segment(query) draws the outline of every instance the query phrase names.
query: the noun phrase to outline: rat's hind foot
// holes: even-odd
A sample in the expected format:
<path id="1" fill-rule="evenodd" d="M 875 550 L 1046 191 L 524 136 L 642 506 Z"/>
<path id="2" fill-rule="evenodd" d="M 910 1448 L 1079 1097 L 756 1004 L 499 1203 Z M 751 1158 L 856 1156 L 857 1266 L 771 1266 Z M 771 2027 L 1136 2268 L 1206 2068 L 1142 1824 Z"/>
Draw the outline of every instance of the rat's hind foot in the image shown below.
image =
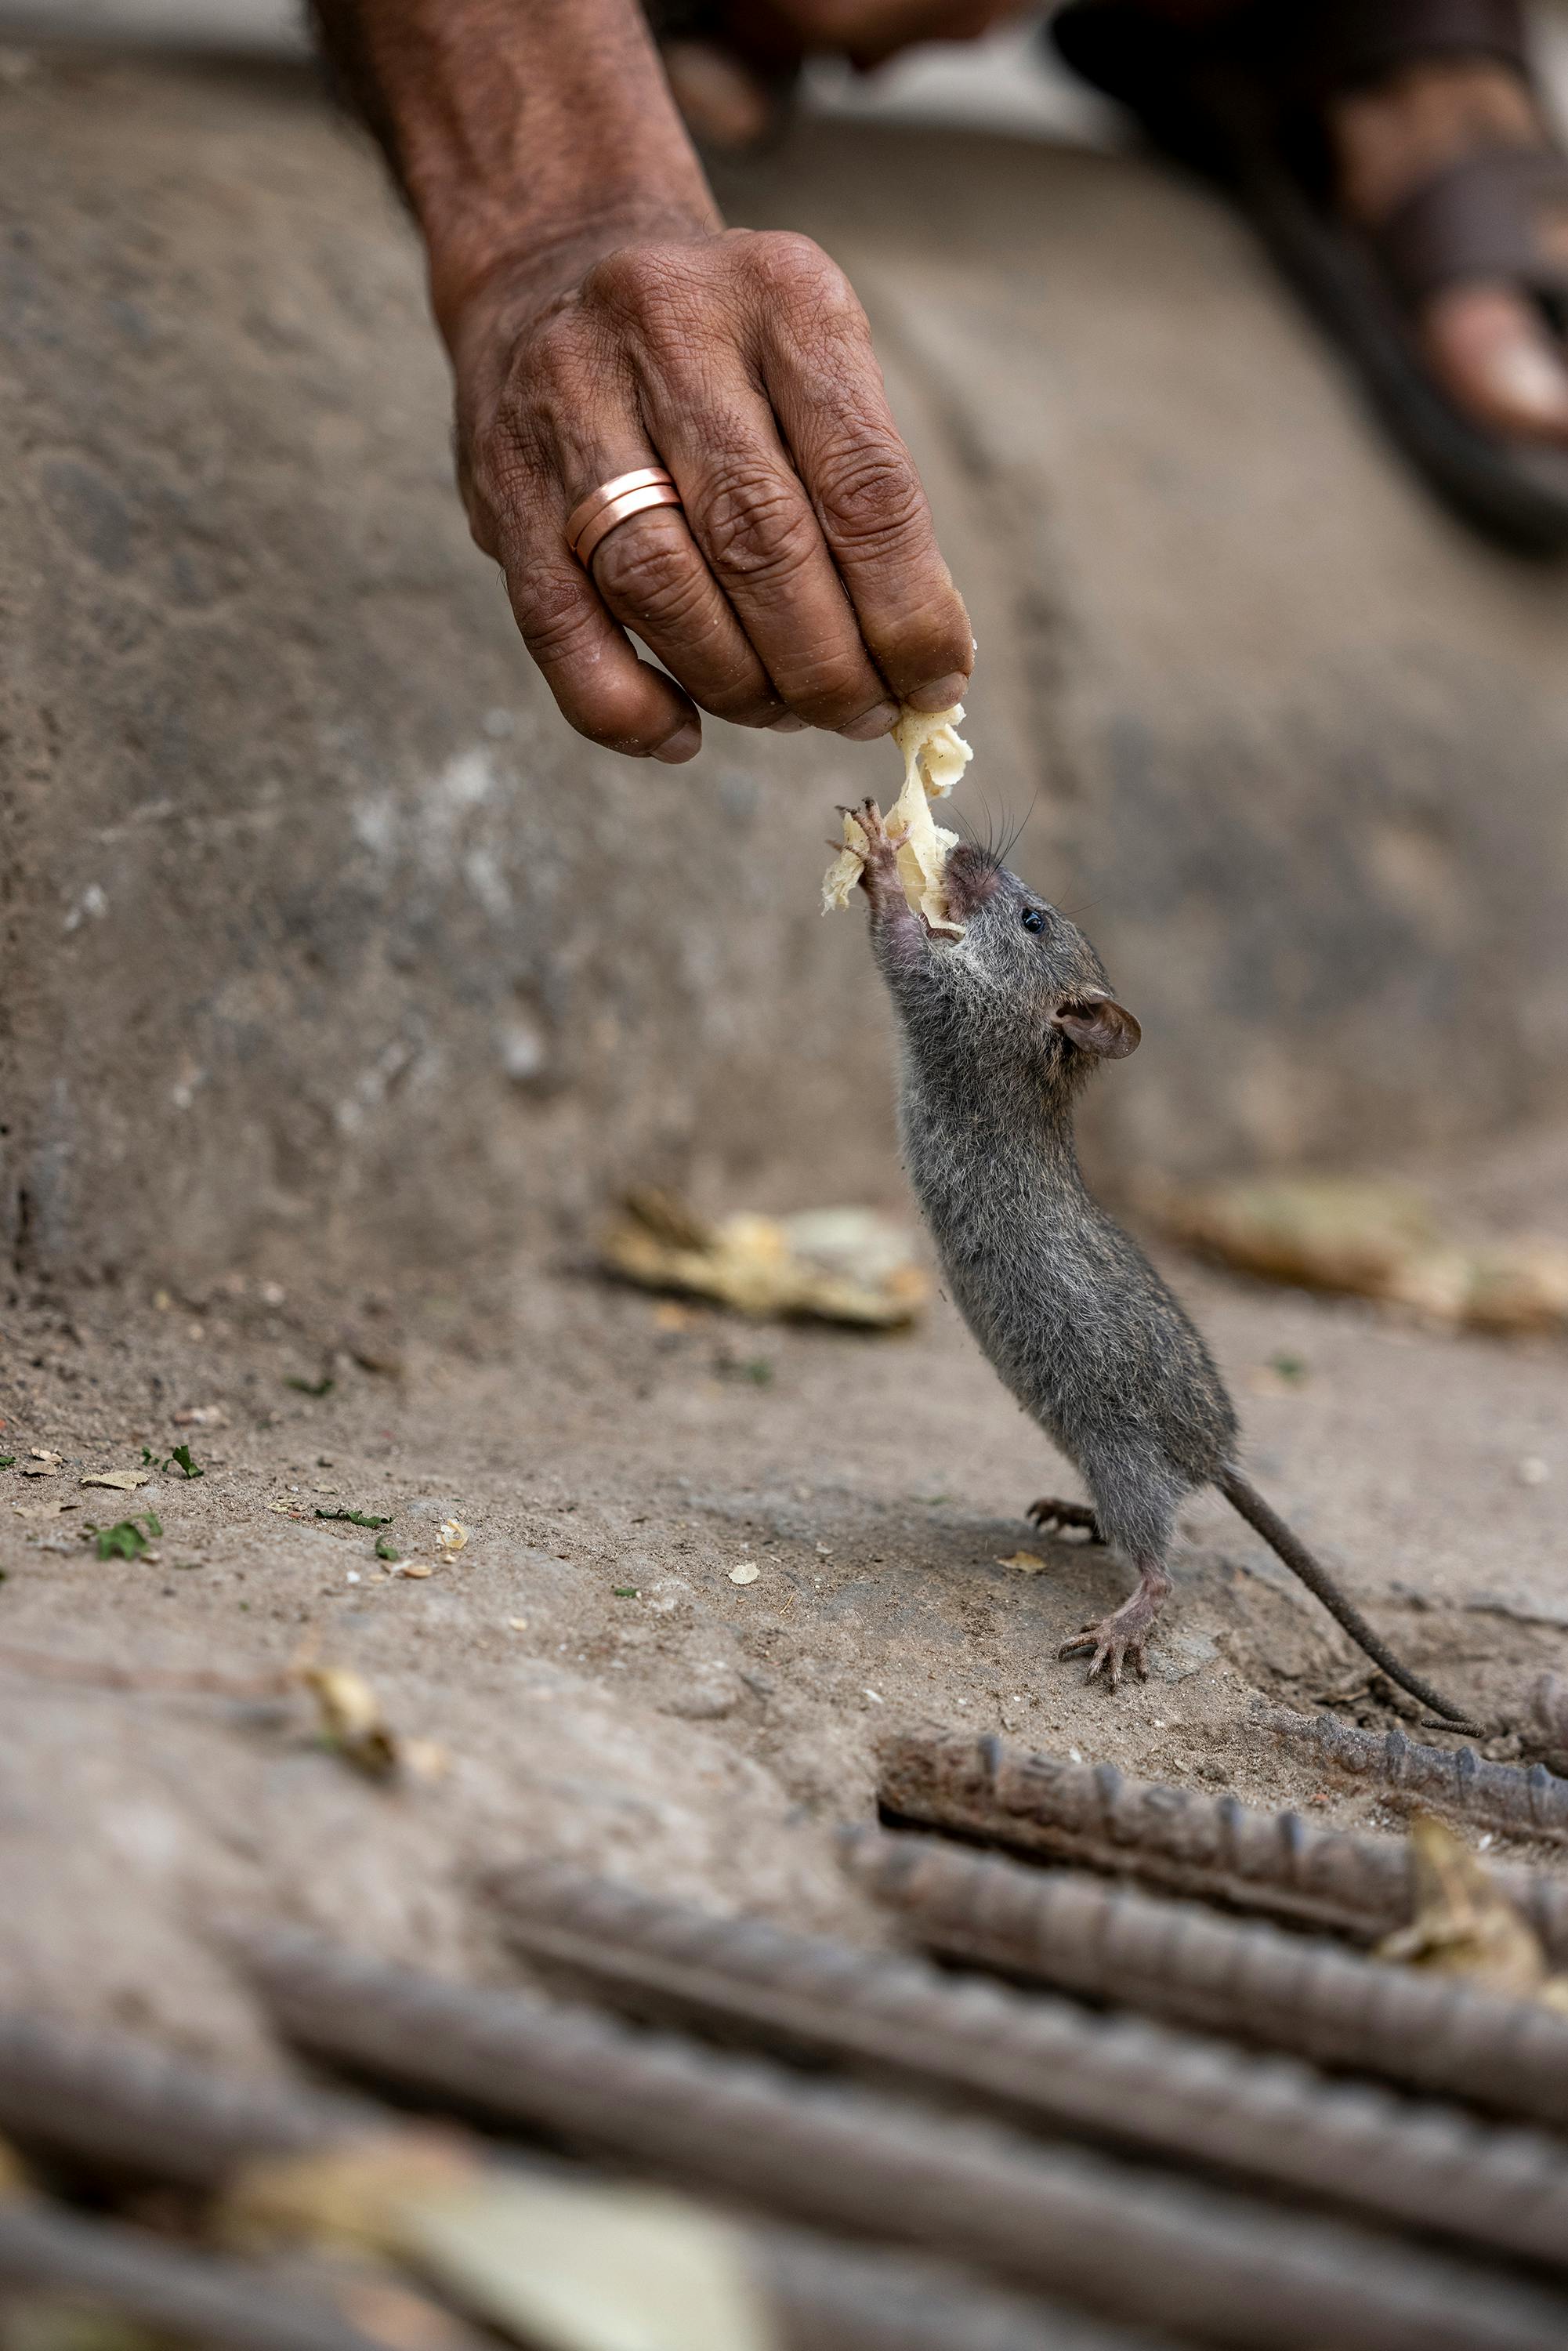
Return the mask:
<path id="1" fill-rule="evenodd" d="M 1089 1505 L 1047 1497 L 1037 1499 L 1029 1508 L 1025 1515 L 1042 1531 L 1074 1530 L 1085 1531 L 1090 1544 L 1103 1545 L 1105 1541 L 1095 1510 Z"/>
<path id="2" fill-rule="evenodd" d="M 1092 1682 L 1108 1664 L 1111 1690 L 1119 1689 L 1124 1667 L 1130 1664 L 1143 1681 L 1148 1678 L 1145 1652 L 1149 1628 L 1146 1623 L 1140 1628 L 1125 1629 L 1118 1626 L 1119 1612 L 1088 1626 L 1061 1646 L 1057 1654 L 1061 1660 L 1092 1650 L 1093 1654 L 1085 1679 Z"/>
<path id="3" fill-rule="evenodd" d="M 1148 1678 L 1145 1652 L 1150 1631 L 1171 1588 L 1170 1579 L 1161 1567 L 1142 1565 L 1138 1588 L 1129 1599 L 1105 1618 L 1087 1626 L 1061 1645 L 1058 1654 L 1062 1659 L 1092 1650 L 1092 1656 L 1086 1680 L 1093 1680 L 1108 1666 L 1111 1689 L 1118 1689 L 1124 1668 L 1129 1663 L 1143 1681 Z"/>

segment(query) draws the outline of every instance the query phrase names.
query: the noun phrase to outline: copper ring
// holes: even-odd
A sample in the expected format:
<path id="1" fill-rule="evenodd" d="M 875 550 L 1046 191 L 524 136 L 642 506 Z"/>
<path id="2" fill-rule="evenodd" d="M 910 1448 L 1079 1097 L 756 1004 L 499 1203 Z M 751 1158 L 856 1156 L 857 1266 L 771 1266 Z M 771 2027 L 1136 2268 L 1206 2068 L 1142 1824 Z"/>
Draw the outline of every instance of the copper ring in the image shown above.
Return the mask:
<path id="1" fill-rule="evenodd" d="M 601 540 L 622 522 L 638 514 L 662 507 L 679 507 L 682 501 L 670 475 L 662 466 L 645 466 L 612 478 L 584 497 L 569 516 L 564 532 L 573 553 L 586 569 Z"/>

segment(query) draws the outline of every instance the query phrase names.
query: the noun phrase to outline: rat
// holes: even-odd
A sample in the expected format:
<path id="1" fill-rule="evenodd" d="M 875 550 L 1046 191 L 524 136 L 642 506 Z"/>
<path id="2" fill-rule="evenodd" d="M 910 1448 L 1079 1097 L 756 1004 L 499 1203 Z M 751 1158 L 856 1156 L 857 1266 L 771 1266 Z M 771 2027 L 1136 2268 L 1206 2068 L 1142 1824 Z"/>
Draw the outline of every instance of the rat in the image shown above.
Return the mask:
<path id="1" fill-rule="evenodd" d="M 950 851 L 943 881 L 956 935 L 939 934 L 907 903 L 891 839 L 873 799 L 852 812 L 867 841 L 861 883 L 869 901 L 871 941 L 902 1029 L 900 1127 L 904 1164 L 938 1250 L 951 1294 L 986 1356 L 1020 1405 L 1080 1469 L 1093 1506 L 1043 1498 L 1028 1513 L 1040 1528 L 1077 1528 L 1124 1555 L 1139 1579 L 1129 1599 L 1061 1645 L 1061 1657 L 1091 1652 L 1090 1679 L 1105 1668 L 1114 1689 L 1128 1665 L 1146 1679 L 1145 1644 L 1172 1584 L 1166 1564 L 1178 1506 L 1191 1492 L 1215 1486 L 1392 1681 L 1452 1724 L 1475 1730 L 1465 1711 L 1403 1665 L 1239 1468 L 1238 1415 L 1210 1353 L 1187 1313 L 1134 1241 L 1092 1199 L 1082 1182 L 1072 1137 L 1075 1100 L 1092 1071 L 1137 1049 L 1140 1024 L 1116 999 L 1096 951 L 1077 925 L 975 842 Z"/>

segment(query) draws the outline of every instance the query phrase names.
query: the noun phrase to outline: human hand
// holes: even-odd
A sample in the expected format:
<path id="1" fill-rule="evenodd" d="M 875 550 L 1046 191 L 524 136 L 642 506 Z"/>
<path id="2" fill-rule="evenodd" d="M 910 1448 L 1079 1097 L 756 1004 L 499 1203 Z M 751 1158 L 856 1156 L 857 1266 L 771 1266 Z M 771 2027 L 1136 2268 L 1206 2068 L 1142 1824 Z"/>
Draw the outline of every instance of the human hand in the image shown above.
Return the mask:
<path id="1" fill-rule="evenodd" d="M 570 724 L 595 741 L 632 756 L 681 763 L 700 747 L 699 707 L 747 726 L 825 727 L 862 741 L 888 731 L 901 702 L 936 711 L 962 698 L 973 656 L 969 621 L 938 550 L 919 477 L 892 420 L 864 315 L 843 274 L 810 240 L 793 235 L 695 229 L 668 239 L 640 237 L 517 273 L 492 271 L 448 327 L 456 375 L 459 475 L 475 538 L 502 566 L 517 624 Z M 660 464 L 674 476 L 683 505 L 640 513 L 603 538 L 586 572 L 569 550 L 563 525 L 578 501 L 615 475 Z M 625 631 L 632 630 L 671 675 L 636 658 Z"/>

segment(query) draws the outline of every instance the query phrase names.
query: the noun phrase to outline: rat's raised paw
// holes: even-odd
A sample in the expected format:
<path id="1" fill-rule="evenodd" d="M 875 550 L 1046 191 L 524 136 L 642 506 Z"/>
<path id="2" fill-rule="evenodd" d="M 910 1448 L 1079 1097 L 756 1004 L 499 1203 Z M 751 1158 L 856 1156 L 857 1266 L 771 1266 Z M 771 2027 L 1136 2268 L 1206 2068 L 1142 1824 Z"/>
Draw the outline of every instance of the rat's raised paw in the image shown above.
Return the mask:
<path id="1" fill-rule="evenodd" d="M 869 798 L 855 809 L 840 808 L 840 815 L 852 818 L 863 834 L 866 845 L 862 880 L 869 886 L 873 870 L 878 876 L 897 881 L 897 850 L 888 834 L 877 801 Z"/>
<path id="2" fill-rule="evenodd" d="M 1090 1505 L 1045 1496 L 1030 1505 L 1026 1515 L 1041 1531 L 1082 1531 L 1091 1544 L 1103 1545 L 1105 1540 L 1095 1511 Z"/>

